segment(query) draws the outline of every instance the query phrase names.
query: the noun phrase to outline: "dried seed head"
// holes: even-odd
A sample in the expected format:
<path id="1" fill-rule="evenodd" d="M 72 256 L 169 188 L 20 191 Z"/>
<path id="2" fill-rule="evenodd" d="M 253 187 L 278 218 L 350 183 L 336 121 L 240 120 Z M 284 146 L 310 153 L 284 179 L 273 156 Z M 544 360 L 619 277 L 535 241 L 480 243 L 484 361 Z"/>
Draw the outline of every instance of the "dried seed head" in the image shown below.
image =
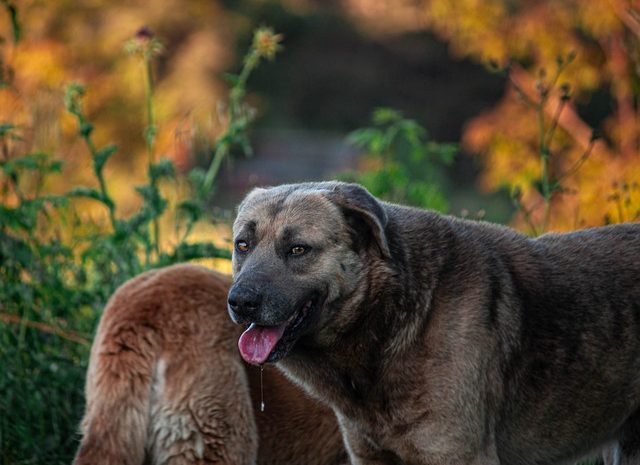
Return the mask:
<path id="1" fill-rule="evenodd" d="M 262 27 L 255 31 L 253 39 L 253 47 L 259 56 L 272 60 L 276 53 L 282 49 L 280 43 L 283 38 L 282 34 L 275 34 L 272 28 Z"/>
<path id="2" fill-rule="evenodd" d="M 163 46 L 159 39 L 155 35 L 148 26 L 143 26 L 137 31 L 133 37 L 125 43 L 125 52 L 131 55 L 141 55 L 145 57 L 145 59 L 149 59 L 160 54 L 163 50 Z"/>
<path id="3" fill-rule="evenodd" d="M 138 41 L 140 45 L 141 45 L 145 44 L 149 42 L 154 38 L 154 34 L 153 33 L 147 26 L 143 26 L 136 32 L 135 37 L 134 35 L 136 41 Z"/>

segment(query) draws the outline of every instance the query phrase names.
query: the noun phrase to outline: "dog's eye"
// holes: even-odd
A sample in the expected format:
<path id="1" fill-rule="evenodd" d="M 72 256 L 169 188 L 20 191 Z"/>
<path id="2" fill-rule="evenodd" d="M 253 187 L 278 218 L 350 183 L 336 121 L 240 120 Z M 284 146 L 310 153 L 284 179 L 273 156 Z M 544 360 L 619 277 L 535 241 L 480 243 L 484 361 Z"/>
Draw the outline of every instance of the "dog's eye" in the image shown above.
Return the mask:
<path id="1" fill-rule="evenodd" d="M 294 256 L 298 256 L 304 254 L 306 251 L 307 253 L 308 248 L 303 246 L 297 245 L 299 246 L 295 246 L 290 249 L 290 254 Z"/>
<path id="2" fill-rule="evenodd" d="M 245 253 L 249 251 L 249 246 L 247 242 L 243 240 L 239 240 L 235 242 L 235 250 L 241 253 Z"/>

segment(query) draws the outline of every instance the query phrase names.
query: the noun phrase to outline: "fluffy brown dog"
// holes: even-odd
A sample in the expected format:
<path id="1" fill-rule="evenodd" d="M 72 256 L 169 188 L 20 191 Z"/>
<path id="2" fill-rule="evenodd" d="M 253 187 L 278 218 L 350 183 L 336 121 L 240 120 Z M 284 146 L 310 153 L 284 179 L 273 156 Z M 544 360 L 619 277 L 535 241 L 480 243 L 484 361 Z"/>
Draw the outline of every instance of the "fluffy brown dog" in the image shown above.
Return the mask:
<path id="1" fill-rule="evenodd" d="M 83 437 L 74 465 L 209 464 L 301 464 L 329 465 L 347 460 L 333 413 L 306 397 L 273 369 L 264 372 L 264 388 L 265 412 L 259 412 L 261 393 L 259 368 L 249 368 L 240 360 L 236 343 L 240 332 L 226 315 L 226 300 L 231 278 L 200 266 L 179 265 L 148 272 L 124 284 L 111 298 L 101 319 L 92 349 L 86 385 L 86 411 L 82 424 Z"/>
<path id="2" fill-rule="evenodd" d="M 640 464 L 640 224 L 626 224 L 562 234 L 547 234 L 534 240 L 507 228 L 481 222 L 467 221 L 379 201 L 359 185 L 328 182 L 297 184 L 254 190 L 241 204 L 235 224 L 234 283 L 227 302 L 234 321 L 250 325 L 238 342 L 243 358 L 252 363 L 274 362 L 309 392 L 330 405 L 337 414 L 352 464 L 362 465 L 537 465 L 566 464 L 609 448 L 607 464 Z"/>

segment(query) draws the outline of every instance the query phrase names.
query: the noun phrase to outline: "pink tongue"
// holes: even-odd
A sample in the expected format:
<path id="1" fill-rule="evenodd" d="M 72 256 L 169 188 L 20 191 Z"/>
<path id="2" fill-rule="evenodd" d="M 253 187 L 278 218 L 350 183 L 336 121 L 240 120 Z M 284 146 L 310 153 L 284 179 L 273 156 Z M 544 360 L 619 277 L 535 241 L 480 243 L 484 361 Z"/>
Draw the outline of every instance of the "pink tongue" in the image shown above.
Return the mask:
<path id="1" fill-rule="evenodd" d="M 239 338 L 238 345 L 241 356 L 246 362 L 254 364 L 263 364 L 267 359 L 275 346 L 282 336 L 287 324 L 276 326 L 258 326 L 252 323 L 249 327 Z"/>

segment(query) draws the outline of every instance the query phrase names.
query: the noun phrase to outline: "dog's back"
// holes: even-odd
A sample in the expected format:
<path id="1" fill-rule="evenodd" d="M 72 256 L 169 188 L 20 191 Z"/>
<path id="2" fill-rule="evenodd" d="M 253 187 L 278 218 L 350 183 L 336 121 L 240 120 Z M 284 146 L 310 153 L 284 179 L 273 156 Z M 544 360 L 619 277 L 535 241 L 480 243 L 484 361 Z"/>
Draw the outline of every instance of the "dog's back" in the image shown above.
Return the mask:
<path id="1" fill-rule="evenodd" d="M 142 464 L 145 460 L 155 464 L 212 463 L 246 464 L 255 462 L 257 451 L 257 435 L 244 367 L 237 355 L 236 341 L 238 330 L 229 320 L 224 309 L 230 281 L 228 277 L 197 266 L 179 265 L 161 270 L 150 271 L 126 283 L 111 298 L 101 319 L 92 349 L 86 385 L 86 412 L 82 425 L 83 439 L 75 461 L 76 465 Z"/>
<path id="2" fill-rule="evenodd" d="M 247 378 L 247 368 L 238 355 L 237 340 L 242 329 L 231 322 L 226 312 L 226 299 L 231 277 L 194 265 L 178 265 L 148 272 L 127 282 L 113 295 L 104 312 L 93 344 L 86 384 L 87 408 L 82 424 L 83 437 L 74 465 L 201 464 L 205 463 L 274 465 L 278 464 L 331 465 L 347 461 L 342 440 L 333 412 L 307 397 L 272 366 L 265 370 L 263 388 L 258 368 L 252 367 Z M 259 411 L 261 396 L 266 404 L 265 412 Z"/>

